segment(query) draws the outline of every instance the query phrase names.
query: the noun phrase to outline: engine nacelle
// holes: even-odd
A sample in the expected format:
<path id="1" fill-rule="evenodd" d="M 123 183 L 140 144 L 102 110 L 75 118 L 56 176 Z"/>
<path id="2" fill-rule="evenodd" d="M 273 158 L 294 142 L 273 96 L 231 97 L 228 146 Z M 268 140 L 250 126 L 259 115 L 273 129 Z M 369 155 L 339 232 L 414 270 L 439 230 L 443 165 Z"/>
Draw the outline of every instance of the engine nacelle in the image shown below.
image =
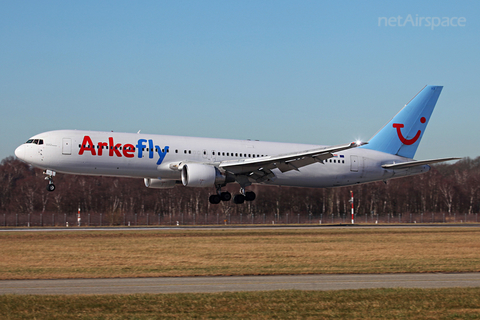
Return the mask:
<path id="1" fill-rule="evenodd" d="M 163 189 L 172 188 L 175 186 L 176 182 L 175 180 L 165 180 L 155 179 L 145 178 L 144 181 L 146 187 L 148 188 Z"/>
<path id="2" fill-rule="evenodd" d="M 226 177 L 215 167 L 211 165 L 207 165 L 198 163 L 188 163 L 183 165 L 181 177 L 182 177 L 182 182 L 184 186 L 193 187 L 214 187 L 218 185 L 223 185 L 226 181 Z"/>

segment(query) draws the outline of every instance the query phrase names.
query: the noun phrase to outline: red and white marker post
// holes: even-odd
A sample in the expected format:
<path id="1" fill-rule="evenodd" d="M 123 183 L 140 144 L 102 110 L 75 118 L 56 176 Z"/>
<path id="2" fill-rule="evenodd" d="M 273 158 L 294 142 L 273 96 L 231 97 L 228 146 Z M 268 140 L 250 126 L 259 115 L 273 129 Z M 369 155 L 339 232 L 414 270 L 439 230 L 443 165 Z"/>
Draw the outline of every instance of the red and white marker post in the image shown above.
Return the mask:
<path id="1" fill-rule="evenodd" d="M 353 191 L 351 191 L 351 199 L 349 201 L 351 204 L 351 223 L 354 224 L 354 200 Z"/>
<path id="2" fill-rule="evenodd" d="M 79 206 L 78 210 L 77 221 L 79 228 L 81 225 L 81 217 L 80 212 L 81 210 Z"/>

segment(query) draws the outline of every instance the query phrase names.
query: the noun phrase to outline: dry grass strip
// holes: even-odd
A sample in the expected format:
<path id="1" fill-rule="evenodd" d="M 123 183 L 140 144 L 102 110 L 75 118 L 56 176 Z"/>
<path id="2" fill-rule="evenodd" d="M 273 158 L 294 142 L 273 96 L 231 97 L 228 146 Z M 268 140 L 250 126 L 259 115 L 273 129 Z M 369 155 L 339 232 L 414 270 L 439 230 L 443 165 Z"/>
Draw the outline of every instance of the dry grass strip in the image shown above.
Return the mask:
<path id="1" fill-rule="evenodd" d="M 0 318 L 5 319 L 214 319 L 372 319 L 480 319 L 480 288 L 449 288 L 447 289 L 382 289 L 331 291 L 295 291 L 249 292 L 202 294 L 180 294 L 156 295 L 148 294 L 126 295 L 33 296 L 29 295 L 10 295 L 0 296 Z"/>
<path id="2" fill-rule="evenodd" d="M 0 232 L 0 279 L 94 278 L 180 276 L 283 274 L 362 273 L 445 272 L 471 272 L 480 271 L 480 228 L 358 229 L 344 229 L 241 230 L 233 229 L 207 231 L 203 230 L 101 231 L 54 232 Z"/>

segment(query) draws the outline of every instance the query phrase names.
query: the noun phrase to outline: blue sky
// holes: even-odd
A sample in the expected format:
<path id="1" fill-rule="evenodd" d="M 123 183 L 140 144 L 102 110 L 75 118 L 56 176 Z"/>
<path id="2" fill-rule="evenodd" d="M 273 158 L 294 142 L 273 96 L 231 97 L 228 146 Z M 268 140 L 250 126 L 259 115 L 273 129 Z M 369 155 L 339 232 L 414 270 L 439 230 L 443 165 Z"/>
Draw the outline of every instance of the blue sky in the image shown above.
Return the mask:
<path id="1" fill-rule="evenodd" d="M 445 86 L 416 155 L 416 159 L 455 156 L 475 158 L 480 155 L 480 148 L 477 143 L 479 112 L 480 2 L 419 1 L 334 1 L 140 1 L 2 1 L 0 5 L 0 93 L 1 125 L 0 160 L 13 154 L 16 147 L 35 134 L 56 129 L 80 129 L 164 134 L 335 145 L 359 139 L 367 140 L 386 123 L 426 84 Z M 465 27 L 387 26 L 379 24 L 379 17 L 405 17 L 465 17 Z"/>

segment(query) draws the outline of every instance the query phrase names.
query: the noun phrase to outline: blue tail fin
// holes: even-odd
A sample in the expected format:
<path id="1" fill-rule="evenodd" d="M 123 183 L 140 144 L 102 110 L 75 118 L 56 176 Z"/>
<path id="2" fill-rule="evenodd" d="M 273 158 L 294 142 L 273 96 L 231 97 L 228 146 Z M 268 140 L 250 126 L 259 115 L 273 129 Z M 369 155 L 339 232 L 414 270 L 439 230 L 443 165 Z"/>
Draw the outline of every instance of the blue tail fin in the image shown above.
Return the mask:
<path id="1" fill-rule="evenodd" d="M 426 86 L 408 103 L 397 113 L 393 119 L 384 126 L 369 142 L 369 144 L 363 147 L 366 148 L 397 155 L 409 158 L 413 158 L 424 132 L 434 108 L 443 87 L 441 86 Z"/>

